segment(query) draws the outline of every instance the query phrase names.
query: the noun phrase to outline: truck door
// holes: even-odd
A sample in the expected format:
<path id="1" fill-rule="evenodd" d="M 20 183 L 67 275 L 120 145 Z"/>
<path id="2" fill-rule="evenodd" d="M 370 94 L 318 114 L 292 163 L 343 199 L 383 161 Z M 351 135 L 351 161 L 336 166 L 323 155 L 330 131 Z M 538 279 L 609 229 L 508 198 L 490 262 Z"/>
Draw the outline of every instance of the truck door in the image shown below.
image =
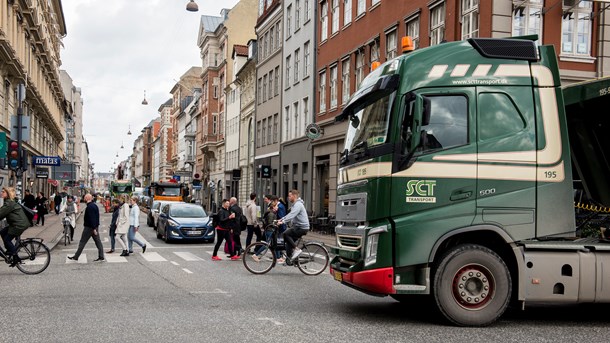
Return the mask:
<path id="1" fill-rule="evenodd" d="M 474 87 L 465 87 L 458 89 L 438 89 L 422 91 L 406 98 L 405 111 L 401 133 L 401 155 L 407 156 L 408 161 L 403 157 L 397 164 L 392 181 L 392 190 L 391 213 L 396 225 L 395 238 L 396 266 L 427 263 L 432 246 L 439 237 L 450 230 L 468 226 L 472 223 L 475 214 L 476 170 L 476 158 L 475 121 L 476 100 Z M 469 161 L 455 156 L 472 156 Z"/>
<path id="2" fill-rule="evenodd" d="M 476 194 L 477 204 L 477 215 L 474 224 L 487 224 L 503 228 L 514 238 L 532 237 L 535 227 L 536 175 L 536 122 L 531 88 L 520 86 L 504 86 L 500 87 L 477 87 L 478 96 L 477 135 L 478 150 L 477 155 L 477 169 L 478 181 Z"/>

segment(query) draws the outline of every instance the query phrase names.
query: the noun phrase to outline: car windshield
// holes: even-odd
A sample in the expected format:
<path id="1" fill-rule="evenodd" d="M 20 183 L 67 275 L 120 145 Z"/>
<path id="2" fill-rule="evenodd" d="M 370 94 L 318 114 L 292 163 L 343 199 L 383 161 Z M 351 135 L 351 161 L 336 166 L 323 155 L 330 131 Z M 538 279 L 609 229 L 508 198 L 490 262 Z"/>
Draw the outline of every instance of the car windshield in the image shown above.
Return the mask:
<path id="1" fill-rule="evenodd" d="M 171 206 L 170 209 L 170 214 L 172 217 L 189 218 L 201 218 L 206 217 L 206 214 L 202 207 L 198 206 Z"/>
<path id="2" fill-rule="evenodd" d="M 349 120 L 345 143 L 345 147 L 350 153 L 356 150 L 370 148 L 385 143 L 387 139 L 390 114 L 392 104 L 395 96 L 395 92 L 390 94 L 365 105 L 358 111 L 351 116 Z"/>
<path id="3" fill-rule="evenodd" d="M 157 201 L 154 201 L 153 204 L 152 208 L 158 210 L 160 207 L 161 203 Z"/>

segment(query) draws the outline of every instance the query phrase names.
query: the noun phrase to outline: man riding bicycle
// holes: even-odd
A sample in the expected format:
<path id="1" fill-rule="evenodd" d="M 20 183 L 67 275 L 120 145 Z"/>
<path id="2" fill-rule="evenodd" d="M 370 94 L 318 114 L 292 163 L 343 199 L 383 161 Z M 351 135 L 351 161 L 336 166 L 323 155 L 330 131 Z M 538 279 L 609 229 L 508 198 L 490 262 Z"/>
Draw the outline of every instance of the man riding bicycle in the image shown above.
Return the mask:
<path id="1" fill-rule="evenodd" d="M 283 235 L 286 249 L 287 256 L 292 260 L 296 259 L 301 253 L 301 249 L 296 247 L 295 240 L 297 240 L 308 233 L 309 229 L 309 219 L 303 201 L 299 196 L 300 194 L 298 190 L 294 189 L 288 192 L 288 199 L 292 205 L 289 213 L 277 222 L 279 225 L 292 222 L 292 227 L 286 230 Z"/>
<path id="2" fill-rule="evenodd" d="M 18 237 L 30 226 L 29 221 L 20 205 L 15 200 L 16 193 L 14 188 L 10 187 L 6 187 L 2 189 L 1 195 L 4 199 L 4 203 L 2 207 L 0 207 L 0 220 L 6 218 L 8 224 L 9 225 L 0 230 L 0 235 L 4 242 L 5 247 L 7 251 L 7 255 L 12 257 L 11 267 L 15 267 L 20 262 L 20 258 L 16 255 L 16 248 L 13 242 L 14 239 Z"/>

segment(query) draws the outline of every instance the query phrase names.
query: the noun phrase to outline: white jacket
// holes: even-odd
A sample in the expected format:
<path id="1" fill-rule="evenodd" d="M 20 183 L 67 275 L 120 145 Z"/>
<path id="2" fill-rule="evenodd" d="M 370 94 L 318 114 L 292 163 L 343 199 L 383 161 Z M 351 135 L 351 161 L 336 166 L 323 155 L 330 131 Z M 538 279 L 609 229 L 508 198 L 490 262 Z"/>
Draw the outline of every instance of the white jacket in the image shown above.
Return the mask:
<path id="1" fill-rule="evenodd" d="M 115 233 L 118 234 L 127 234 L 130 226 L 129 219 L 130 210 L 129 205 L 126 203 L 121 206 L 121 207 L 119 211 L 119 215 L 117 221 L 117 227 Z"/>

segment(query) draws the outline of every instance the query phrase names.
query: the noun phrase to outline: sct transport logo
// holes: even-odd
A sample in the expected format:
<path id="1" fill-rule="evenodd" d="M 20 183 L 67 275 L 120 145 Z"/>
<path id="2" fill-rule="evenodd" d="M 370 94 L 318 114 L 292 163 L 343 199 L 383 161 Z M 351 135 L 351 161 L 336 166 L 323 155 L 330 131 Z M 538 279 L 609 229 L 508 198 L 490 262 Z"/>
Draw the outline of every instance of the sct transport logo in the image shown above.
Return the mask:
<path id="1" fill-rule="evenodd" d="M 436 197 L 434 197 L 434 189 L 436 185 L 436 181 L 426 180 L 411 180 L 407 182 L 406 195 L 406 203 L 436 203 Z"/>

